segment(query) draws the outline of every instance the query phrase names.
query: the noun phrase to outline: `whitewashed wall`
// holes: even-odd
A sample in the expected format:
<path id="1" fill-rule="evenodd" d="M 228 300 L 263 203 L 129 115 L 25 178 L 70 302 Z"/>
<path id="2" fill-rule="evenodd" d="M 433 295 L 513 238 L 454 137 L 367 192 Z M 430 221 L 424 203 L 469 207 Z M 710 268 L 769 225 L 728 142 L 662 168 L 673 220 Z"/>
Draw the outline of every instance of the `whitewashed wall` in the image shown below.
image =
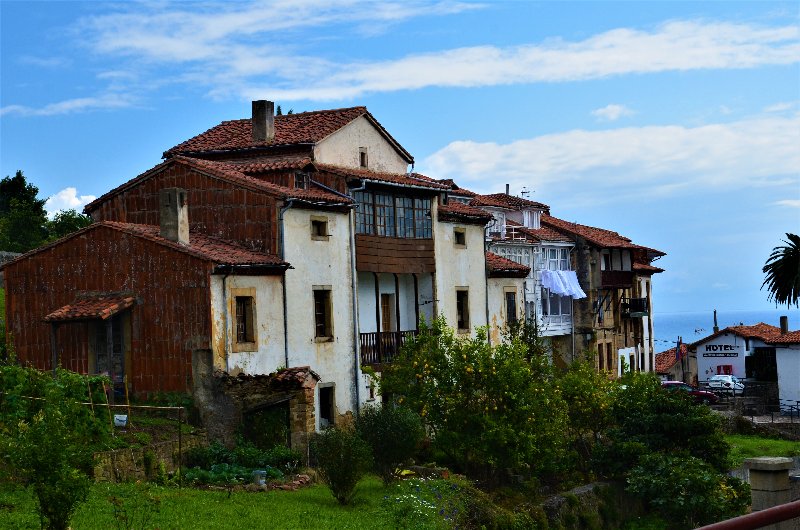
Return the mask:
<path id="1" fill-rule="evenodd" d="M 239 373 L 254 374 L 266 374 L 274 372 L 285 364 L 282 289 L 280 276 L 244 276 L 230 275 L 226 278 L 222 275 L 213 275 L 211 279 L 212 347 L 215 368 L 223 370 L 235 375 Z M 255 328 L 257 343 L 257 351 L 234 352 L 235 328 L 235 298 L 237 289 L 245 290 L 253 289 L 255 301 Z M 223 280 L 225 285 L 223 296 Z"/>
<path id="2" fill-rule="evenodd" d="M 360 147 L 366 147 L 368 154 L 368 168 L 372 170 L 393 173 L 405 173 L 408 167 L 408 163 L 384 136 L 370 123 L 368 119 L 362 116 L 346 125 L 318 143 L 314 148 L 314 156 L 316 161 L 321 163 L 353 168 L 360 168 Z"/>
<path id="3" fill-rule="evenodd" d="M 285 260 L 294 267 L 286 272 L 287 314 L 289 345 L 289 366 L 300 366 L 309 365 L 320 377 L 319 384 L 334 383 L 337 412 L 342 414 L 353 409 L 356 379 L 360 379 L 360 374 L 354 374 L 354 362 L 355 350 L 353 320 L 352 273 L 350 247 L 349 219 L 347 214 L 291 208 L 284 214 L 284 224 Z M 313 286 L 331 286 L 333 341 L 319 342 L 315 337 Z M 313 240 L 311 236 L 311 216 L 327 218 L 329 237 L 325 240 Z"/>
<path id="4" fill-rule="evenodd" d="M 469 287 L 469 314 L 471 333 L 474 337 L 474 331 L 477 326 L 487 325 L 486 306 L 486 280 L 484 238 L 484 231 L 482 226 L 444 222 L 434 222 L 436 266 L 436 285 L 437 313 L 445 318 L 448 325 L 457 328 L 456 293 L 456 287 Z M 457 248 L 454 244 L 454 227 L 464 228 L 465 232 L 466 248 Z"/>
<path id="5" fill-rule="evenodd" d="M 776 345 L 776 358 L 778 377 L 779 399 L 786 401 L 800 401 L 800 345 L 795 344 L 786 346 Z"/>
<path id="6" fill-rule="evenodd" d="M 518 320 L 522 320 L 524 316 L 523 293 L 523 287 L 524 279 L 520 278 L 488 278 L 488 285 L 489 319 L 491 344 L 496 344 L 500 343 L 502 339 L 502 333 L 508 324 L 507 317 L 506 292 L 511 291 L 515 292 L 516 296 L 516 307 L 515 309 Z"/>
<path id="7" fill-rule="evenodd" d="M 697 345 L 697 357 L 698 379 L 701 383 L 717 373 L 716 369 L 717 365 L 733 365 L 733 375 L 741 379 L 745 378 L 745 357 L 751 354 L 754 348 L 766 346 L 762 341 L 755 339 L 748 340 L 734 333 L 726 333 Z M 732 354 L 736 352 L 736 356 L 727 357 L 713 356 L 727 353 Z"/>

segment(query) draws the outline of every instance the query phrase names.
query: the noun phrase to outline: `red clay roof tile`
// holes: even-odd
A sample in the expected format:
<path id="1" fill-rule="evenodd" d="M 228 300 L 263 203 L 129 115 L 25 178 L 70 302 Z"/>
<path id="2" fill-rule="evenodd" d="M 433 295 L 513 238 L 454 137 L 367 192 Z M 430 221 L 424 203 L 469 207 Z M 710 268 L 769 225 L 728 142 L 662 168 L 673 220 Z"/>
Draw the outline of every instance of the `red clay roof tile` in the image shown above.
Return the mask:
<path id="1" fill-rule="evenodd" d="M 457 222 L 462 221 L 470 223 L 484 225 L 490 221 L 492 216 L 486 212 L 478 208 L 457 202 L 452 201 L 447 204 L 438 206 L 438 220 L 441 221 Z"/>
<path id="2" fill-rule="evenodd" d="M 596 246 L 603 248 L 619 248 L 640 249 L 646 251 L 650 254 L 656 256 L 662 256 L 666 255 L 664 252 L 632 243 L 630 239 L 615 232 L 608 230 L 566 221 L 544 213 L 541 218 L 542 224 L 556 229 L 565 232 L 579 236 L 585 239 Z"/>
<path id="3" fill-rule="evenodd" d="M 494 193 L 496 194 L 478 195 L 472 200 L 472 204 L 478 206 L 499 207 L 519 211 L 525 209 L 537 209 L 549 211 L 549 206 L 541 203 L 510 195 L 503 193 Z"/>
<path id="4" fill-rule="evenodd" d="M 492 252 L 486 252 L 486 265 L 491 277 L 511 277 L 524 278 L 529 274 L 530 268 L 498 255 Z"/>
<path id="5" fill-rule="evenodd" d="M 791 331 L 785 334 L 780 334 L 764 341 L 770 344 L 800 344 L 800 330 L 795 331 Z"/>
<path id="6" fill-rule="evenodd" d="M 515 235 L 522 234 L 526 237 L 527 240 L 542 242 L 572 242 L 572 239 L 555 230 L 545 226 L 542 226 L 538 229 L 528 228 L 512 220 L 506 220 L 507 226 L 513 227 Z"/>
<path id="7" fill-rule="evenodd" d="M 655 359 L 655 368 L 656 373 L 666 373 L 678 362 L 676 358 L 676 350 L 674 347 L 663 352 L 656 354 Z M 684 357 L 688 354 L 688 345 L 684 343 L 681 343 L 681 356 Z"/>
<path id="8" fill-rule="evenodd" d="M 695 347 L 721 335 L 728 333 L 733 333 L 744 338 L 761 340 L 765 342 L 771 341 L 780 337 L 780 328 L 762 322 L 754 325 L 745 325 L 729 326 L 714 333 L 693 343 L 691 347 Z"/>
<path id="9" fill-rule="evenodd" d="M 366 169 L 356 168 L 347 168 L 325 164 L 317 164 L 317 168 L 341 176 L 355 178 L 381 183 L 428 188 L 439 190 L 444 190 L 448 187 L 428 177 L 417 173 L 392 173 L 378 172 Z"/>
<path id="10" fill-rule="evenodd" d="M 232 151 L 278 145 L 311 144 L 317 143 L 359 117 L 365 116 L 409 162 L 413 162 L 413 158 L 363 106 L 356 107 L 315 111 L 275 116 L 275 136 L 271 142 L 254 142 L 252 138 L 252 119 L 224 121 L 218 125 L 164 152 L 165 158 L 180 154 L 196 153 L 212 151 Z"/>
<path id="11" fill-rule="evenodd" d="M 94 320 L 98 319 L 105 320 L 118 313 L 134 305 L 136 301 L 135 297 L 131 296 L 117 295 L 99 295 L 79 299 L 52 312 L 45 316 L 44 321 L 51 322 L 83 320 Z"/>

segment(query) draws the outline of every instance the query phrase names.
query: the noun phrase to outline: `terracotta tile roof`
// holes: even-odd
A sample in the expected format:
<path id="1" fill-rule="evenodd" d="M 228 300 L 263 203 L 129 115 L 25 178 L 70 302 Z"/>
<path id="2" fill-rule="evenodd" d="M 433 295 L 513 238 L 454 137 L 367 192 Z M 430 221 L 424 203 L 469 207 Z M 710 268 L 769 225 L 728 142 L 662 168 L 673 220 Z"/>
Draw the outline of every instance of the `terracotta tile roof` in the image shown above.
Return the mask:
<path id="1" fill-rule="evenodd" d="M 524 278 L 529 274 L 530 268 L 503 257 L 491 252 L 486 252 L 486 266 L 489 273 L 490 277 L 509 277 Z"/>
<path id="2" fill-rule="evenodd" d="M 440 183 L 446 185 L 450 187 L 451 193 L 453 195 L 468 197 L 476 197 L 478 194 L 467 189 L 459 186 L 451 179 L 434 179 Z"/>
<path id="3" fill-rule="evenodd" d="M 488 223 L 492 218 L 490 214 L 478 208 L 454 201 L 450 201 L 447 205 L 438 205 L 438 221 L 463 222 L 484 225 Z"/>
<path id="4" fill-rule="evenodd" d="M 758 339 L 767 342 L 780 337 L 780 328 L 761 322 L 754 325 L 745 325 L 729 326 L 695 342 L 690 346 L 695 347 L 721 335 L 728 333 L 732 333 L 744 338 L 753 339 Z"/>
<path id="5" fill-rule="evenodd" d="M 81 320 L 94 320 L 98 319 L 105 320 L 118 313 L 134 305 L 136 301 L 135 297 L 131 296 L 115 295 L 99 295 L 96 296 L 79 299 L 72 303 L 64 306 L 56 310 L 45 316 L 44 320 L 48 322 L 70 321 Z"/>
<path id="6" fill-rule="evenodd" d="M 264 192 L 281 199 L 292 198 L 324 203 L 352 203 L 351 199 L 317 188 L 307 190 L 285 187 L 268 182 L 255 176 L 272 171 L 294 169 L 307 169 L 313 165 L 309 157 L 282 157 L 273 161 L 249 160 L 240 162 L 222 161 L 214 161 L 182 156 L 176 156 L 152 168 L 104 194 L 85 206 L 83 212 L 89 214 L 111 198 L 159 174 L 173 164 L 181 164 L 248 189 Z"/>
<path id="7" fill-rule="evenodd" d="M 518 234 L 520 233 L 526 236 L 526 239 L 537 242 L 572 242 L 572 239 L 555 230 L 545 226 L 542 226 L 538 229 L 528 228 L 517 222 L 511 220 L 507 220 L 505 225 L 514 227 L 514 231 Z"/>
<path id="8" fill-rule="evenodd" d="M 439 190 L 444 190 L 448 187 L 428 177 L 417 173 L 388 173 L 372 171 L 367 169 L 353 168 L 347 168 L 325 164 L 317 164 L 317 169 L 345 177 L 363 179 L 369 181 L 406 186 L 410 186 L 428 188 Z"/>
<path id="9" fill-rule="evenodd" d="M 517 211 L 525 209 L 537 209 L 549 211 L 549 206 L 541 203 L 510 195 L 503 193 L 485 195 L 478 195 L 472 200 L 472 204 L 478 206 L 500 207 Z"/>
<path id="10" fill-rule="evenodd" d="M 321 377 L 308 366 L 300 367 L 292 367 L 269 374 L 252 374 L 240 373 L 234 377 L 223 371 L 215 371 L 214 376 L 220 380 L 223 385 L 229 389 L 239 388 L 241 390 L 252 391 L 255 385 L 273 390 L 281 390 L 305 388 L 313 388 Z"/>
<path id="11" fill-rule="evenodd" d="M 785 334 L 779 334 L 765 341 L 766 342 L 772 344 L 800 344 L 800 330 L 792 331 Z"/>
<path id="12" fill-rule="evenodd" d="M 413 162 L 413 158 L 363 106 L 347 108 L 315 111 L 275 116 L 275 136 L 272 142 L 254 142 L 252 138 L 252 123 L 251 118 L 226 121 L 164 152 L 165 159 L 178 154 L 196 153 L 212 151 L 232 151 L 269 146 L 301 144 L 314 144 L 322 140 L 354 120 L 362 116 L 366 117 L 409 162 Z"/>
<path id="13" fill-rule="evenodd" d="M 632 243 L 630 239 L 615 232 L 608 230 L 590 226 L 565 221 L 547 214 L 543 214 L 541 218 L 542 224 L 552 227 L 558 230 L 579 236 L 585 239 L 596 246 L 603 248 L 619 248 L 638 249 L 646 251 L 649 255 L 658 256 L 666 255 L 664 252 Z"/>
<path id="14" fill-rule="evenodd" d="M 312 169 L 314 168 L 312 159 L 308 156 L 277 156 L 273 157 L 264 157 L 225 161 L 230 165 L 234 166 L 240 171 L 248 175 L 273 172 L 274 171 L 299 170 Z"/>
<path id="15" fill-rule="evenodd" d="M 648 264 L 639 262 L 633 262 L 632 267 L 633 271 L 644 273 L 659 273 L 664 272 L 664 269 Z"/>
<path id="16" fill-rule="evenodd" d="M 275 255 L 250 250 L 233 242 L 227 241 L 192 231 L 189 236 L 189 245 L 183 245 L 160 236 L 160 227 L 153 225 L 146 225 L 105 221 L 101 221 L 90 226 L 104 226 L 150 240 L 169 247 L 180 252 L 186 253 L 222 265 L 255 265 L 273 267 L 288 267 L 288 264 Z"/>
<path id="17" fill-rule="evenodd" d="M 655 359 L 655 369 L 656 373 L 666 373 L 678 362 L 676 358 L 676 350 L 674 347 L 663 352 L 656 354 Z M 686 343 L 681 343 L 681 356 L 683 357 L 688 354 L 689 348 Z"/>

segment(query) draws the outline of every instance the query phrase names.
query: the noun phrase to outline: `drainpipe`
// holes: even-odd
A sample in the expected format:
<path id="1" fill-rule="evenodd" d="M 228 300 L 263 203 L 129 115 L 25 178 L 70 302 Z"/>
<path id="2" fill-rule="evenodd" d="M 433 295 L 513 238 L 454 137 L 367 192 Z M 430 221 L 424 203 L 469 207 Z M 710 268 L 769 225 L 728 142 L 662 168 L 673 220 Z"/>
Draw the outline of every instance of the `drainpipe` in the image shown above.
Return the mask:
<path id="1" fill-rule="evenodd" d="M 354 217 L 356 205 L 354 205 L 352 210 L 348 216 L 349 221 L 350 241 L 351 273 L 352 295 L 353 328 L 354 348 L 353 368 L 354 380 L 354 399 L 355 401 L 353 410 L 357 417 L 359 413 L 360 401 L 360 382 L 359 377 L 360 355 L 360 340 L 359 313 L 357 293 L 357 280 L 356 259 Z M 362 180 L 360 186 L 350 190 L 351 195 L 355 192 L 364 190 L 366 187 L 366 182 Z"/>
<path id="2" fill-rule="evenodd" d="M 223 277 L 222 282 L 222 291 L 223 313 L 224 346 L 225 360 L 225 372 L 229 374 L 229 357 L 228 353 L 229 347 L 229 334 L 228 330 L 229 326 L 228 317 L 229 319 L 228 310 L 228 303 L 226 291 L 226 281 L 231 272 L 227 271 Z M 213 371 L 213 359 L 212 361 L 212 373 Z"/>
<path id="3" fill-rule="evenodd" d="M 491 337 L 489 301 L 489 287 L 488 283 L 489 273 L 488 269 L 486 267 L 486 254 L 488 251 L 488 246 L 485 235 L 483 238 L 484 246 L 484 254 L 485 288 L 485 302 L 487 342 L 491 345 Z"/>
<path id="4" fill-rule="evenodd" d="M 286 281 L 286 272 L 285 270 L 282 279 L 283 313 L 284 339 L 285 361 L 285 368 L 289 368 L 288 326 L 287 294 Z M 285 245 L 284 214 L 291 207 L 295 200 L 294 198 L 287 198 L 285 205 L 279 210 L 279 223 L 278 227 L 279 233 L 279 257 L 285 262 Z"/>

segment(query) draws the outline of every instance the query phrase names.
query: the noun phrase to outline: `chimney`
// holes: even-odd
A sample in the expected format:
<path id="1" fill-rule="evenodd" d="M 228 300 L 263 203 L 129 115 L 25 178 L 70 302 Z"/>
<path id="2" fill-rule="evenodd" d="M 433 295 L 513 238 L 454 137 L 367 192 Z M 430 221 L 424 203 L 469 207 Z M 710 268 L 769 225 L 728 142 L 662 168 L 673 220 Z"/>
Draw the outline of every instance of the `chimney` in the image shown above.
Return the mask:
<path id="1" fill-rule="evenodd" d="M 275 133 L 274 124 L 274 102 L 263 100 L 252 101 L 252 138 L 254 142 L 271 142 L 274 138 Z"/>
<path id="2" fill-rule="evenodd" d="M 716 308 L 713 312 L 713 319 L 714 323 L 713 328 L 713 333 L 717 333 L 719 330 L 719 328 L 717 320 L 717 313 Z"/>
<path id="3" fill-rule="evenodd" d="M 160 221 L 160 235 L 166 239 L 185 245 L 189 244 L 188 208 L 187 203 L 187 191 L 179 188 L 166 188 L 161 190 L 159 199 L 160 207 L 159 217 Z"/>
<path id="4" fill-rule="evenodd" d="M 788 316 L 781 316 L 780 319 L 780 331 L 781 335 L 784 335 L 788 333 Z"/>
<path id="5" fill-rule="evenodd" d="M 508 195 L 510 194 L 510 186 L 507 182 L 506 187 L 506 189 L 505 194 Z"/>

